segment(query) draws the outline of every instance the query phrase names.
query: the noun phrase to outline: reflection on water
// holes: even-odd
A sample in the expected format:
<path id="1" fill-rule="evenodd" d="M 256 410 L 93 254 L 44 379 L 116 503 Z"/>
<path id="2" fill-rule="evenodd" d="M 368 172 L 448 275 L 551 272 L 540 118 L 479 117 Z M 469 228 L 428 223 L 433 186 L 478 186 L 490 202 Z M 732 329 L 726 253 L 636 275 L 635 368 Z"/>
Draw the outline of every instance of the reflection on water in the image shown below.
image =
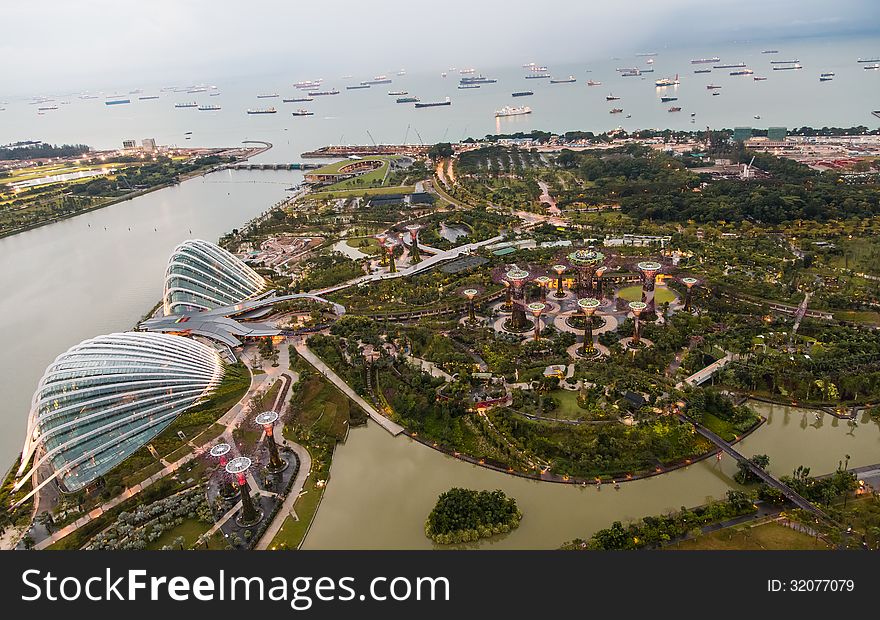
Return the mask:
<path id="1" fill-rule="evenodd" d="M 664 475 L 622 484 L 618 491 L 607 485 L 598 490 L 593 486 L 582 487 L 529 480 L 498 473 L 454 459 L 404 437 L 393 438 L 372 423 L 366 428 L 353 429 L 346 443 L 337 449 L 326 494 L 303 548 L 311 549 L 332 548 L 348 549 L 371 548 L 409 549 L 432 548 L 433 544 L 423 533 L 424 522 L 440 493 L 454 486 L 482 489 L 501 489 L 516 499 L 525 516 L 519 528 L 508 535 L 473 544 L 479 548 L 516 549 L 555 548 L 567 540 L 586 536 L 616 520 L 626 522 L 645 516 L 697 505 L 739 486 L 731 479 L 737 468 L 731 457 L 712 458 Z M 770 471 L 776 475 L 788 474 L 799 465 L 809 466 L 815 474 L 831 472 L 848 453 L 852 467 L 880 462 L 880 426 L 864 417 L 854 429 L 844 421 L 827 418 L 818 426 L 812 411 L 754 403 L 756 407 L 769 421 L 738 446 L 745 455 L 765 453 L 771 456 Z"/>

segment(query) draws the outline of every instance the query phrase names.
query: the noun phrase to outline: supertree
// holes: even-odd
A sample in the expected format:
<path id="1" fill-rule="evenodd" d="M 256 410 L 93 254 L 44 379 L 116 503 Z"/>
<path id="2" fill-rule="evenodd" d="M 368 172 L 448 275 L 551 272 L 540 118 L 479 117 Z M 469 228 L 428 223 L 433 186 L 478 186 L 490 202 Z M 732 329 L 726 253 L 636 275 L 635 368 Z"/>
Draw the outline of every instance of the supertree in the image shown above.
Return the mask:
<path id="1" fill-rule="evenodd" d="M 420 253 L 418 243 L 418 233 L 421 227 L 419 224 L 412 224 L 405 227 L 408 232 L 409 232 L 411 244 L 411 263 L 414 264 L 420 262 Z"/>
<path id="2" fill-rule="evenodd" d="M 563 288 L 563 274 L 567 269 L 566 265 L 560 264 L 556 264 L 551 268 L 556 272 L 557 276 L 557 289 L 555 293 L 555 298 L 561 298 L 565 296 Z"/>
<path id="3" fill-rule="evenodd" d="M 512 269 L 506 273 L 506 277 L 512 286 L 512 305 L 511 328 L 517 331 L 525 331 L 529 326 L 528 322 L 525 315 L 523 291 L 523 285 L 529 276 L 529 272 L 521 269 Z"/>
<path id="4" fill-rule="evenodd" d="M 601 304 L 600 300 L 595 298 L 580 298 L 577 303 L 583 312 L 585 317 L 584 340 L 581 351 L 582 355 L 586 357 L 594 352 L 593 335 L 593 315 Z"/>
<path id="5" fill-rule="evenodd" d="M 631 348 L 639 348 L 640 342 L 640 317 L 643 311 L 647 310 L 647 304 L 643 302 L 635 301 L 629 303 L 629 307 L 634 316 L 634 334 L 631 341 Z"/>
<path id="6" fill-rule="evenodd" d="M 685 277 L 680 280 L 687 287 L 684 307 L 684 311 L 690 311 L 691 307 L 692 295 L 692 288 L 699 282 L 696 278 L 690 277 Z"/>
<path id="7" fill-rule="evenodd" d="M 662 265 L 654 261 L 645 261 L 637 263 L 637 267 L 642 274 L 643 280 L 641 301 L 646 304 L 646 312 L 652 315 L 655 311 L 655 303 L 654 298 L 655 292 L 656 276 L 662 269 Z"/>
<path id="8" fill-rule="evenodd" d="M 571 253 L 567 257 L 568 261 L 574 266 L 578 273 L 578 281 L 577 288 L 579 294 L 585 290 L 591 294 L 593 291 L 592 279 L 595 272 L 604 262 L 606 257 L 602 252 L 590 249 L 581 249 Z"/>
<path id="9" fill-rule="evenodd" d="M 397 271 L 394 255 L 395 250 L 397 245 L 392 239 L 388 239 L 385 244 L 385 248 L 388 254 L 389 268 L 389 273 L 396 273 Z"/>
<path id="10" fill-rule="evenodd" d="M 229 459 L 228 456 L 231 449 L 231 445 L 227 443 L 219 443 L 211 447 L 209 452 L 210 456 L 218 459 L 220 466 L 224 472 Z M 220 495 L 226 498 L 230 498 L 238 493 L 238 488 L 229 480 L 225 478 L 219 486 Z"/>
<path id="11" fill-rule="evenodd" d="M 274 411 L 268 411 L 258 414 L 255 418 L 255 422 L 263 428 L 265 436 L 265 442 L 269 452 L 270 460 L 267 468 L 270 473 L 278 473 L 286 469 L 288 463 L 280 457 L 276 443 L 274 439 L 274 424 L 279 418 L 279 414 Z"/>
<path id="12" fill-rule="evenodd" d="M 236 520 L 239 525 L 244 527 L 256 524 L 262 519 L 262 513 L 257 511 L 253 503 L 250 492 L 251 490 L 245 473 L 250 467 L 252 463 L 250 458 L 243 456 L 239 456 L 229 461 L 225 467 L 226 472 L 235 477 L 239 487 L 242 506 L 240 513 L 237 515 Z"/>
<path id="13" fill-rule="evenodd" d="M 535 277 L 535 282 L 540 286 L 541 296 L 541 302 L 546 301 L 546 296 L 548 288 L 552 285 L 553 280 L 546 275 L 542 275 L 536 278 Z"/>
<path id="14" fill-rule="evenodd" d="M 534 340 L 538 341 L 540 337 L 540 326 L 541 324 L 540 317 L 546 306 L 546 304 L 539 302 L 535 302 L 528 304 L 527 308 L 533 315 L 535 319 Z"/>
<path id="15" fill-rule="evenodd" d="M 469 288 L 471 289 L 466 289 L 462 292 L 464 296 L 468 299 L 468 315 L 470 323 L 475 323 L 476 319 L 474 305 L 474 299 L 479 292 L 477 289 Z"/>

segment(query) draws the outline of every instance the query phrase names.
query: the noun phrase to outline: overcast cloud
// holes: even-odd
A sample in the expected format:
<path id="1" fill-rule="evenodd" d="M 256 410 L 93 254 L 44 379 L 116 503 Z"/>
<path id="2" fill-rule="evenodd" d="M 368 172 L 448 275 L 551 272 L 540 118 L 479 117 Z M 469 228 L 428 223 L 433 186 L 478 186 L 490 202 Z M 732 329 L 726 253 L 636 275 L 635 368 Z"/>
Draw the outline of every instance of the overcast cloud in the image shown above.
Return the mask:
<path id="1" fill-rule="evenodd" d="M 804 1 L 800 0 L 327 0 L 308 2 L 300 0 L 73 0 L 0 0 L 0 23 L 4 24 L 0 45 L 0 92 L 23 93 L 43 89 L 82 89 L 122 82 L 202 80 L 286 71 L 293 79 L 337 71 L 380 71 L 405 66 L 410 72 L 467 63 L 492 66 L 538 59 L 542 62 L 583 61 L 639 51 L 739 40 L 778 39 L 801 36 L 880 33 L 880 2 L 873 0 Z"/>

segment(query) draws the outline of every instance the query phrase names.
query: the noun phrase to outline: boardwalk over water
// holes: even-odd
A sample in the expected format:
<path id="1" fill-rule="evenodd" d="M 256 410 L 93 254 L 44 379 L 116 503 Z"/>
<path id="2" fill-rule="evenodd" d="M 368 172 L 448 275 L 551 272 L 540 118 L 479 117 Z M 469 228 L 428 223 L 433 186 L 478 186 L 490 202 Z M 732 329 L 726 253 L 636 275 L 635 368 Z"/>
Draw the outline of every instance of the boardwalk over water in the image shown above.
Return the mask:
<path id="1" fill-rule="evenodd" d="M 768 485 L 780 491 L 794 506 L 809 512 L 826 521 L 830 518 L 821 510 L 788 486 L 765 471 L 735 449 L 732 445 L 710 430 L 682 414 L 677 414 L 679 419 L 692 425 L 700 435 L 712 442 L 723 451 L 731 456 L 739 463 L 746 465 L 750 471 Z"/>

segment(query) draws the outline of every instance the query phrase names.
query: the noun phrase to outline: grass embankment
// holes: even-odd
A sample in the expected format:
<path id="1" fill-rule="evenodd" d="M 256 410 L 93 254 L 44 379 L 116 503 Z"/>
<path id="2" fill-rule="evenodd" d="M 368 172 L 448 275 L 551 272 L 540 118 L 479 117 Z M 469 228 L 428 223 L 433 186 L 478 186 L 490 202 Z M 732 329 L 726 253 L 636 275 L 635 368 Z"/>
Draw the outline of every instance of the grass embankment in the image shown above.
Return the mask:
<path id="1" fill-rule="evenodd" d="M 294 511 L 298 518 L 287 517 L 278 533 L 270 544 L 269 549 L 294 549 L 300 546 L 317 511 L 329 475 L 333 452 L 337 442 L 344 440 L 351 425 L 364 424 L 367 415 L 351 403 L 349 399 L 300 357 L 291 346 L 291 368 L 300 372 L 300 380 L 294 385 L 290 408 L 283 431 L 284 437 L 303 446 L 308 450 L 312 460 L 312 465 L 300 496 L 294 505 Z"/>
<path id="2" fill-rule="evenodd" d="M 338 198 L 365 197 L 373 195 L 410 194 L 415 191 L 415 185 L 405 185 L 403 186 L 396 186 L 334 190 L 325 190 L 309 193 L 308 197 L 315 198 L 329 198 L 327 199 Z"/>
<path id="3" fill-rule="evenodd" d="M 673 544 L 663 548 L 671 550 L 828 550 L 828 545 L 824 542 L 806 534 L 774 522 L 770 522 L 757 525 L 748 525 L 726 528 Z"/>

